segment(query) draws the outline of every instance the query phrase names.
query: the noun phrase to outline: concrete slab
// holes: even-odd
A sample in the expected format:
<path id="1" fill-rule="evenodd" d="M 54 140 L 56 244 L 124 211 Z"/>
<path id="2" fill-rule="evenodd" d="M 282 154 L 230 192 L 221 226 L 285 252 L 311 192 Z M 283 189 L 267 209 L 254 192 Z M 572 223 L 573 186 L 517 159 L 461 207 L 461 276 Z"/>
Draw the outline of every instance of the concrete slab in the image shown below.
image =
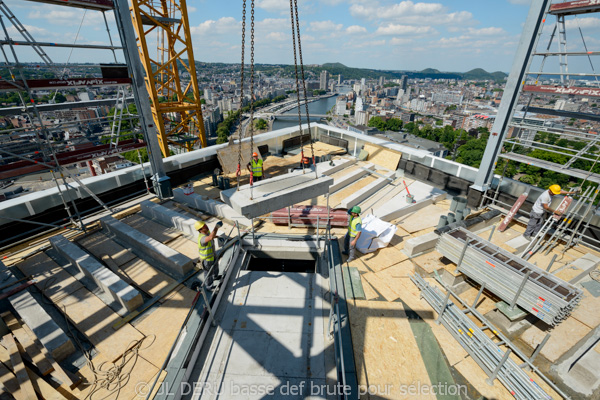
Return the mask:
<path id="1" fill-rule="evenodd" d="M 138 308 L 144 302 L 139 291 L 129 285 L 107 267 L 102 264 L 75 244 L 61 235 L 50 238 L 51 246 L 63 257 L 78 268 L 82 273 L 94 281 L 105 293 L 109 294 L 112 299 L 128 311 L 132 311 Z"/>
<path id="2" fill-rule="evenodd" d="M 517 306 L 511 310 L 510 305 L 503 301 L 501 301 L 496 303 L 497 309 L 503 314 L 512 322 L 517 322 L 525 318 L 529 314 Z"/>
<path id="3" fill-rule="evenodd" d="M 329 193 L 333 193 L 355 182 L 362 177 L 370 173 L 368 171 L 373 171 L 375 167 L 374 164 L 366 164 L 361 168 L 335 179 L 332 185 L 330 186 Z"/>
<path id="4" fill-rule="evenodd" d="M 150 201 L 144 201 L 140 203 L 141 209 L 141 215 L 152 220 L 156 221 L 165 226 L 170 227 L 182 232 L 187 237 L 195 241 L 198 241 L 198 232 L 193 228 L 197 220 L 186 217 L 179 213 L 161 205 L 156 204 Z"/>
<path id="5" fill-rule="evenodd" d="M 527 240 L 523 235 L 519 235 L 505 242 L 505 245 L 515 249 L 515 254 L 521 254 L 530 243 L 530 240 Z"/>
<path id="6" fill-rule="evenodd" d="M 232 208 L 228 205 L 218 201 L 206 198 L 194 193 L 188 195 L 184 194 L 183 189 L 179 188 L 173 190 L 174 198 L 175 201 L 185 204 L 202 211 L 206 213 L 225 220 L 233 224 L 237 222 L 244 227 L 251 227 L 252 223 L 251 219 L 247 218 Z"/>
<path id="7" fill-rule="evenodd" d="M 27 289 L 7 298 L 18 314 L 25 323 L 34 333 L 39 340 L 48 351 L 57 361 L 61 361 L 73 353 L 76 349 L 65 333 L 46 312 L 42 306 L 38 303 Z M 10 270 L 0 261 L 0 280 L 5 285 L 18 281 Z"/>
<path id="8" fill-rule="evenodd" d="M 417 255 L 431 249 L 434 249 L 436 245 L 439 238 L 439 235 L 431 231 L 430 233 L 409 239 L 406 241 L 403 249 L 405 254 L 410 257 Z"/>
<path id="9" fill-rule="evenodd" d="M 597 267 L 600 262 L 600 258 L 592 254 L 588 253 L 571 263 L 571 267 L 579 268 L 582 272 L 578 275 L 569 281 L 572 285 L 577 283 L 588 276 L 589 272 L 593 270 Z"/>
<path id="10" fill-rule="evenodd" d="M 446 197 L 446 192 L 421 182 L 416 181 L 409 185 L 410 194 L 414 196 L 414 203 L 411 204 L 407 203 L 406 198 L 407 193 L 404 191 L 381 206 L 374 211 L 374 215 L 383 220 L 388 222 L 396 219 L 442 200 Z"/>
<path id="11" fill-rule="evenodd" d="M 341 203 L 341 207 L 346 208 L 350 208 L 358 204 L 362 201 L 370 197 L 380 189 L 389 184 L 391 180 L 387 178 L 392 178 L 395 176 L 395 172 L 390 172 L 385 175 L 385 177 L 380 178 L 368 185 L 360 189 L 345 199 Z"/>
<path id="12" fill-rule="evenodd" d="M 162 269 L 163 271 L 176 277 L 182 277 L 193 268 L 194 264 L 193 260 L 181 254 L 167 246 L 136 230 L 124 223 L 117 220 L 111 216 L 107 216 L 100 219 L 101 224 L 108 234 L 112 235 L 119 241 L 123 242 L 127 246 L 131 247 L 138 256 L 154 266 Z"/>
<path id="13" fill-rule="evenodd" d="M 294 204 L 314 198 L 329 192 L 329 187 L 333 182 L 333 178 L 325 176 L 316 177 L 313 171 L 304 174 L 300 170 L 284 175 L 258 182 L 252 186 L 248 185 L 240 186 L 239 190 L 233 188 L 221 192 L 221 199 L 239 213 L 248 218 L 255 218 Z"/>
<path id="14" fill-rule="evenodd" d="M 330 160 L 332 161 L 322 162 L 317 164 L 317 174 L 322 175 L 329 176 L 337 172 L 349 167 L 354 164 L 358 161 L 354 158 L 340 158 L 342 159 Z"/>

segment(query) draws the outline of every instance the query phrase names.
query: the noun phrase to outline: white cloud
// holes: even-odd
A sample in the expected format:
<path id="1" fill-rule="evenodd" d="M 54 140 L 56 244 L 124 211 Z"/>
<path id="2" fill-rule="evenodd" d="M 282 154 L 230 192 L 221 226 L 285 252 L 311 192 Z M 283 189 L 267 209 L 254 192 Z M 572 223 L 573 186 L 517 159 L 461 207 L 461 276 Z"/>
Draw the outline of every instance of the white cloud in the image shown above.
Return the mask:
<path id="1" fill-rule="evenodd" d="M 351 34 L 366 33 L 367 31 L 367 29 L 361 26 L 355 25 L 353 25 L 346 28 L 346 33 Z"/>
<path id="2" fill-rule="evenodd" d="M 188 4 L 187 9 L 188 13 L 193 13 L 197 11 L 197 8 L 192 6 L 189 6 Z"/>
<path id="3" fill-rule="evenodd" d="M 388 26 L 379 27 L 375 33 L 377 35 L 395 35 L 418 34 L 430 34 L 437 32 L 432 27 L 426 26 L 414 26 L 408 25 L 390 24 L 386 25 Z"/>
<path id="4" fill-rule="evenodd" d="M 310 22 L 308 30 L 310 31 L 319 32 L 334 32 L 339 31 L 343 28 L 343 24 L 337 24 L 330 20 L 326 20 L 328 21 L 318 21 Z"/>
<path id="5" fill-rule="evenodd" d="M 443 12 L 445 8 L 441 3 L 414 3 L 411 1 L 402 1 L 402 2 L 389 6 L 378 7 L 376 4 L 364 5 L 355 4 L 350 7 L 350 11 L 353 16 L 366 18 L 371 20 L 384 18 L 387 19 L 395 19 L 409 16 L 420 15 L 426 15 L 435 13 L 439 14 Z"/>
<path id="6" fill-rule="evenodd" d="M 531 4 L 532 0 L 508 0 L 509 2 L 510 3 L 520 5 L 527 5 Z"/>
<path id="7" fill-rule="evenodd" d="M 385 45 L 386 41 L 384 40 L 376 40 L 374 41 L 367 41 L 360 43 L 356 43 L 351 46 L 354 48 L 356 48 L 373 47 Z"/>
<path id="8" fill-rule="evenodd" d="M 472 28 L 468 28 L 468 32 L 470 35 L 479 36 L 484 36 L 503 35 L 507 33 L 503 28 L 495 27 L 489 27 L 485 28 L 476 29 Z"/>
<path id="9" fill-rule="evenodd" d="M 269 11 L 273 11 L 280 12 L 285 11 L 289 12 L 290 7 L 289 6 L 289 1 L 283 0 L 258 0 L 256 3 L 256 7 Z"/>
<path id="10" fill-rule="evenodd" d="M 288 36 L 285 34 L 281 32 L 270 32 L 266 37 L 267 40 L 272 41 L 284 41 L 288 39 Z"/>
<path id="11" fill-rule="evenodd" d="M 192 34 L 197 34 L 202 35 L 206 34 L 210 35 L 215 34 L 224 34 L 239 31 L 240 35 L 241 33 L 240 23 L 234 18 L 232 17 L 223 17 L 218 20 L 208 20 L 203 22 L 199 25 L 190 29 Z"/>
<path id="12" fill-rule="evenodd" d="M 600 19 L 595 17 L 584 17 L 582 18 L 568 19 L 564 22 L 567 29 L 577 29 L 581 28 L 582 30 L 591 29 L 596 29 L 600 28 Z"/>
<path id="13" fill-rule="evenodd" d="M 403 45 L 408 44 L 413 42 L 413 39 L 409 38 L 395 38 L 397 37 L 390 39 L 390 44 L 395 45 Z"/>

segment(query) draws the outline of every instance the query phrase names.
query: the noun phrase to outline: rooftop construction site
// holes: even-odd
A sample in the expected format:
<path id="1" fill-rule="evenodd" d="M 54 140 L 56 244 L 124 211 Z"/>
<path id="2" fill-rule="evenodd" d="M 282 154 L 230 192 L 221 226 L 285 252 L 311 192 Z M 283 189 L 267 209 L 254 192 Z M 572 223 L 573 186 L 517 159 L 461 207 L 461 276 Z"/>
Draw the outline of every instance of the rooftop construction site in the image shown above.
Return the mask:
<path id="1" fill-rule="evenodd" d="M 527 113 L 555 115 L 581 120 L 600 121 L 599 115 L 529 106 L 535 96 L 600 98 L 600 91 L 578 86 L 572 76 L 599 76 L 568 68 L 567 56 L 593 58 L 599 51 L 568 51 L 564 24 L 578 15 L 600 12 L 597 0 L 565 1 L 533 0 L 479 169 L 392 141 L 301 118 L 309 115 L 297 1 L 290 2 L 298 126 L 257 134 L 254 128 L 254 1 L 243 4 L 242 54 L 240 106 L 249 101 L 248 121 L 242 116 L 227 144 L 207 145 L 185 0 L 36 0 L 30 2 L 82 8 L 91 13 L 114 14 L 118 32 L 108 32 L 111 46 L 77 45 L 88 49 L 123 52 L 127 63 L 99 65 L 103 77 L 85 78 L 28 79 L 15 47 L 31 47 L 46 66 L 58 69 L 43 49 L 58 45 L 32 36 L 4 2 L 0 0 L 1 44 L 10 76 L 0 77 L 0 92 L 17 91 L 23 103 L 11 109 L 31 122 L 30 134 L 40 149 L 24 154 L 3 145 L 0 153 L 15 160 L 0 166 L 0 180 L 45 173 L 55 178 L 52 187 L 0 201 L 0 399 L 320 399 L 600 399 L 600 215 L 598 211 L 600 174 L 593 172 L 600 155 L 597 135 L 567 126 L 561 129 L 529 124 Z M 60 151 L 53 131 L 69 127 L 44 124 L 43 112 L 68 108 L 69 103 L 36 105 L 34 92 L 65 87 L 113 87 L 118 93 L 114 100 L 88 100 L 86 104 L 115 106 L 108 140 L 94 147 Z M 149 160 L 83 179 L 70 168 L 77 163 L 96 164 L 95 158 L 146 148 Z M 538 187 L 504 176 L 511 162 L 570 176 L 569 185 Z M 569 151 L 538 139 L 541 132 L 585 142 L 578 151 Z M 566 157 L 563 164 L 528 156 L 522 149 L 539 149 Z M 562 84 L 547 87 L 538 81 L 555 64 Z M 136 135 L 120 135 L 123 123 L 135 125 Z M 552 32 L 549 43 L 541 41 L 543 27 Z M 150 50 L 158 31 L 158 56 Z M 588 171 L 580 161 L 594 162 Z"/>

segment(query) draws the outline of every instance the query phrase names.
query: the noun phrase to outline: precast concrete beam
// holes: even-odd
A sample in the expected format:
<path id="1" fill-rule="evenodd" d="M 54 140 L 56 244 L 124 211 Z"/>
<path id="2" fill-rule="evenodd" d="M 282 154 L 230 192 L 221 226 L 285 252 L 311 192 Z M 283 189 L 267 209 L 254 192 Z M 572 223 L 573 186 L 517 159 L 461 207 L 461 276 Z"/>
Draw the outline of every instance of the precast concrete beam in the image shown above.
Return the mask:
<path id="1" fill-rule="evenodd" d="M 175 201 L 185 204 L 214 216 L 228 221 L 235 225 L 236 222 L 243 226 L 248 227 L 252 227 L 252 221 L 238 212 L 228 205 L 218 201 L 206 198 L 194 193 L 187 195 L 184 192 L 182 188 L 178 188 L 173 191 Z"/>
<path id="2" fill-rule="evenodd" d="M 370 173 L 369 171 L 374 171 L 375 165 L 370 163 L 363 166 L 359 169 L 349 173 L 341 177 L 334 179 L 333 185 L 330 186 L 329 193 L 333 193 L 347 186 L 356 181 L 362 177 Z"/>
<path id="3" fill-rule="evenodd" d="M 9 301 L 18 314 L 56 361 L 60 361 L 72 354 L 76 349 L 65 333 L 46 312 L 43 307 L 39 304 L 27 289 L 8 297 Z M 0 281 L 5 285 L 13 283 L 17 284 L 17 279 L 10 270 L 0 261 Z"/>
<path id="4" fill-rule="evenodd" d="M 83 274 L 93 280 L 101 290 L 110 295 L 112 299 L 118 303 L 125 309 L 130 312 L 138 308 L 144 302 L 139 291 L 129 285 L 107 267 L 102 264 L 75 244 L 60 234 L 59 236 L 51 237 L 50 242 L 53 248 L 63 257 L 78 268 Z"/>
<path id="5" fill-rule="evenodd" d="M 239 213 L 248 218 L 255 218 L 269 213 L 328 193 L 330 186 L 333 182 L 333 178 L 325 176 L 315 176 L 315 171 L 297 171 L 258 182 L 252 186 L 248 185 L 240 186 L 239 190 L 233 188 L 221 192 L 221 199 Z"/>
<path id="6" fill-rule="evenodd" d="M 316 164 L 317 170 L 318 175 L 322 175 L 329 176 L 346 168 L 356 163 L 356 158 L 342 158 L 340 159 L 332 160 L 331 162 L 327 161 Z"/>
<path id="7" fill-rule="evenodd" d="M 390 172 L 383 177 L 378 179 L 370 184 L 360 189 L 342 201 L 340 206 L 343 208 L 350 208 L 358 204 L 364 200 L 368 198 L 374 194 L 380 189 L 390 183 L 390 179 L 395 176 L 395 172 Z"/>
<path id="8" fill-rule="evenodd" d="M 100 219 L 103 228 L 120 242 L 132 248 L 136 254 L 150 264 L 175 277 L 182 277 L 188 273 L 194 266 L 193 260 L 135 229 L 111 216 L 108 216 Z"/>
<path id="9" fill-rule="evenodd" d="M 433 232 L 409 239 L 406 241 L 403 250 L 407 256 L 412 257 L 416 255 L 435 248 L 436 245 L 439 238 L 439 235 Z"/>
<path id="10" fill-rule="evenodd" d="M 181 214 L 168 208 L 147 200 L 140 203 L 141 209 L 141 215 L 149 219 L 156 221 L 161 224 L 168 227 L 172 227 L 184 233 L 184 235 L 192 240 L 197 241 L 199 236 L 198 231 L 193 228 L 197 220 L 188 218 Z"/>
<path id="11" fill-rule="evenodd" d="M 442 200 L 446 197 L 446 192 L 421 182 L 415 180 L 409 187 L 410 193 L 413 197 L 414 202 L 409 203 L 407 199 L 407 194 L 405 190 L 385 203 L 373 212 L 374 215 L 384 221 L 388 222 L 413 212 Z"/>

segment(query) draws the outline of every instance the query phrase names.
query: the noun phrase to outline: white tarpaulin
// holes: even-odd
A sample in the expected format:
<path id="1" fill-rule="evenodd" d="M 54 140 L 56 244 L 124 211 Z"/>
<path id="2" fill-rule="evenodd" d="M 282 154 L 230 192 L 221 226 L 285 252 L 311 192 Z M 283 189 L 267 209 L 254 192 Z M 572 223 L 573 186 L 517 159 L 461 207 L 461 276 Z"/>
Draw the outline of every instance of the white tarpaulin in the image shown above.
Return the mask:
<path id="1" fill-rule="evenodd" d="M 362 218 L 362 232 L 357 242 L 356 248 L 363 254 L 373 252 L 380 248 L 386 247 L 393 237 L 397 229 L 397 227 L 374 216 L 369 214 Z"/>

